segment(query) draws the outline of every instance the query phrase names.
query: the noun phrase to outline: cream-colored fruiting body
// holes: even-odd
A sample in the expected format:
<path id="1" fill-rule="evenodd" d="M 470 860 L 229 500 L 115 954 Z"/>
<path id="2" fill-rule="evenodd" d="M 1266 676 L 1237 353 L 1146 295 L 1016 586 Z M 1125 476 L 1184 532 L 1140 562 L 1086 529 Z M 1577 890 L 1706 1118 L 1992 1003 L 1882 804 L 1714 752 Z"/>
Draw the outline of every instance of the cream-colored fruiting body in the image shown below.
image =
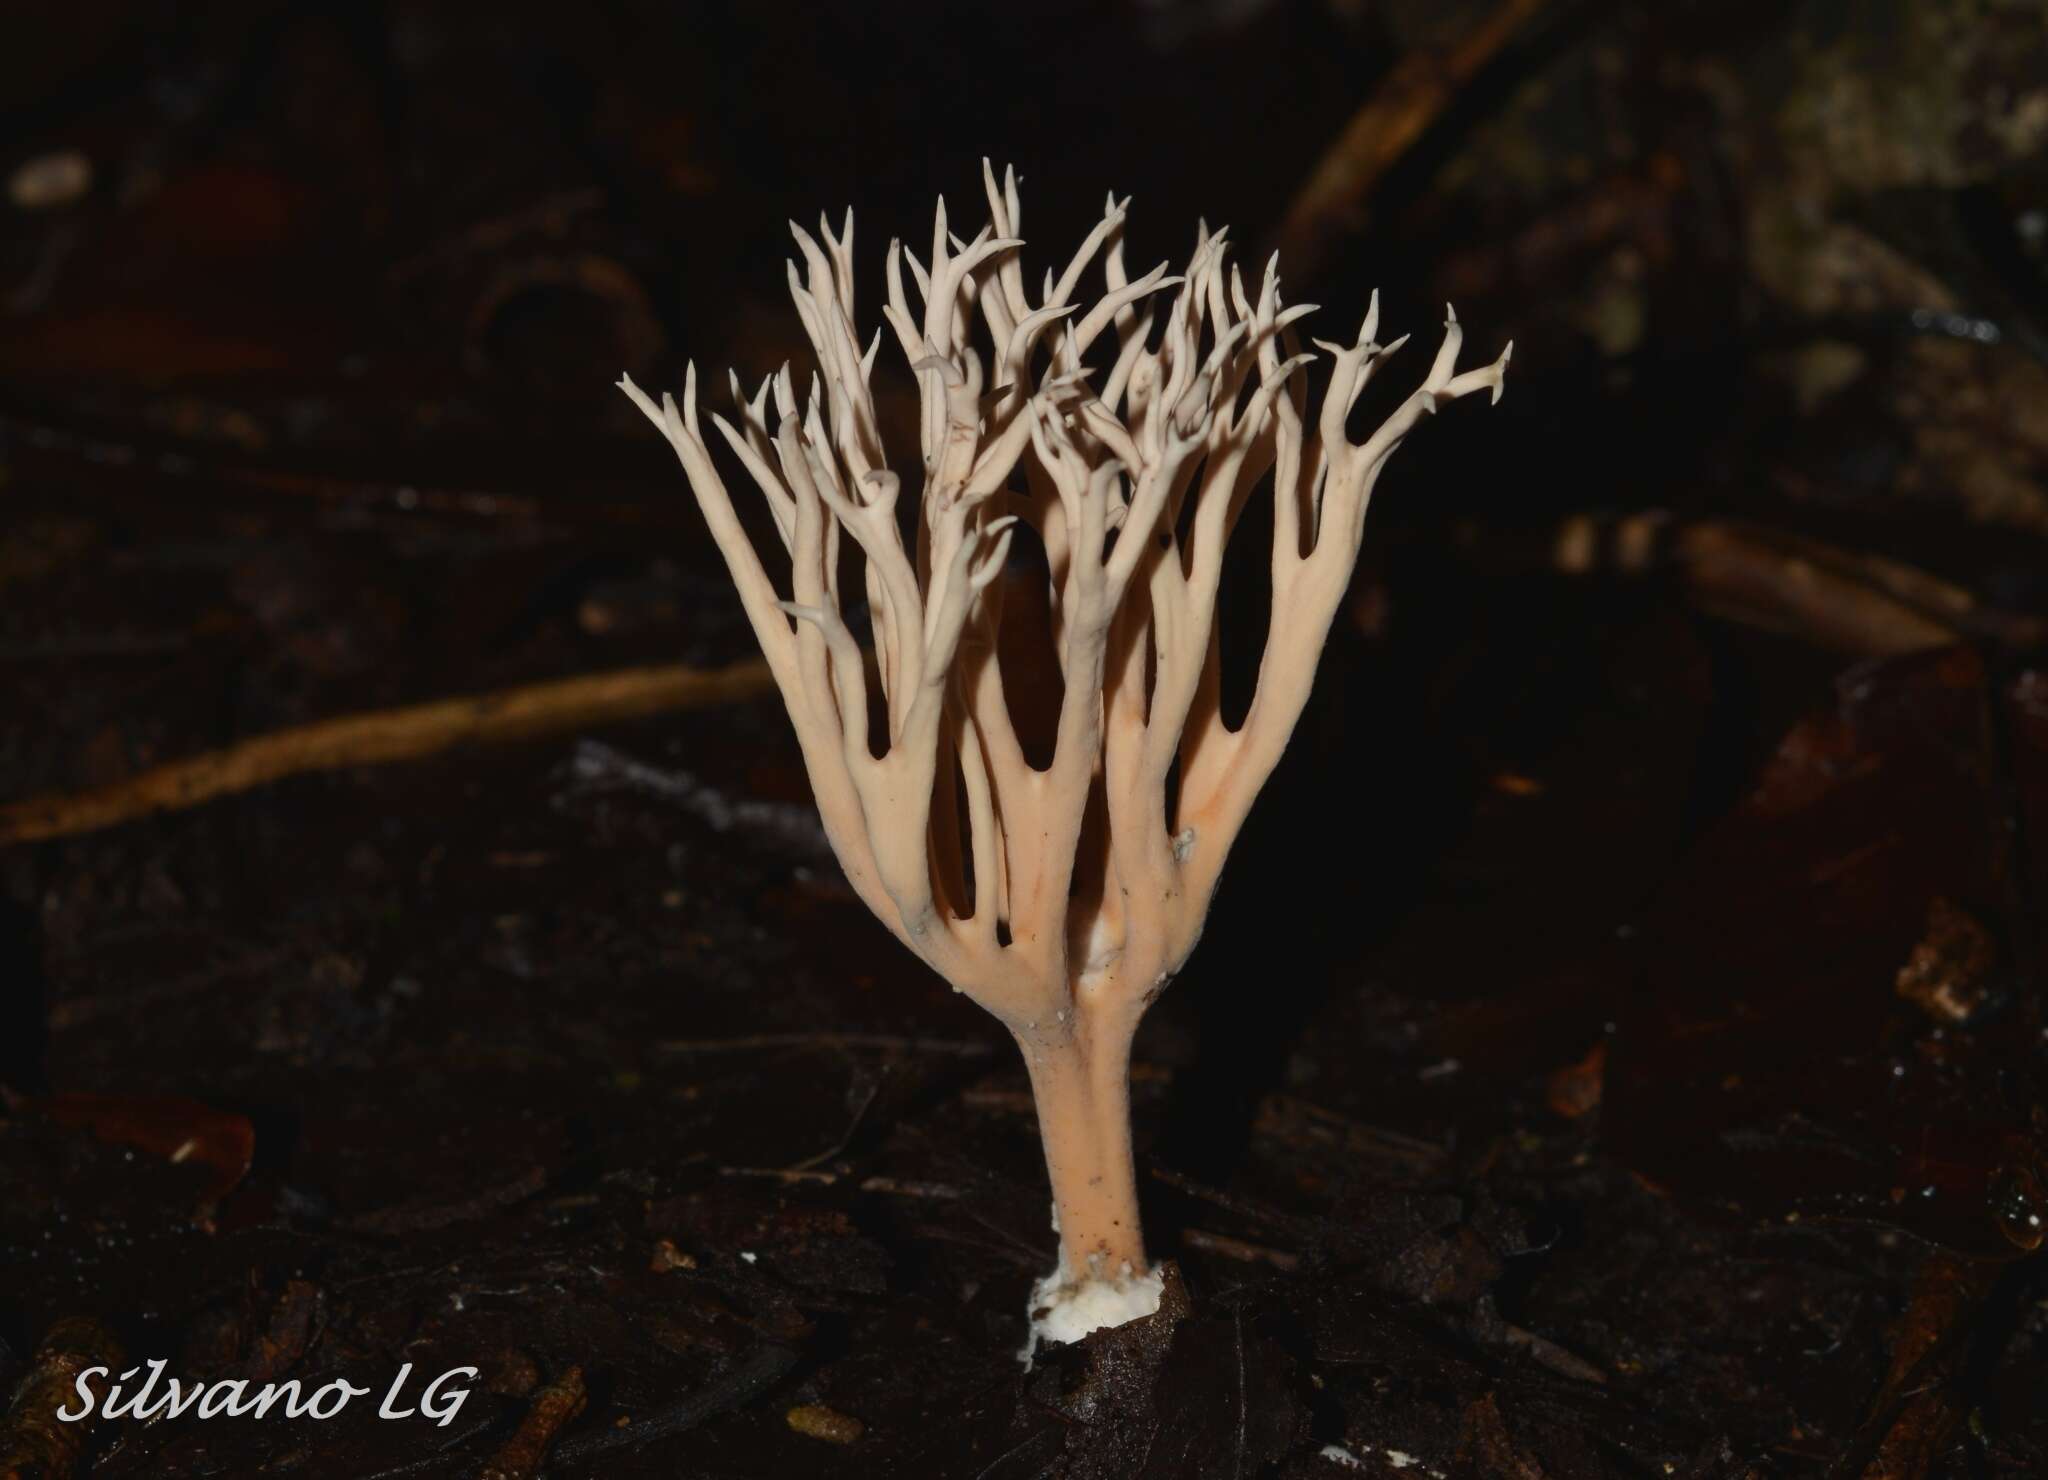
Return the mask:
<path id="1" fill-rule="evenodd" d="M 966 242 L 951 233 L 940 201 L 927 262 L 890 244 L 883 314 L 921 388 L 921 460 L 914 540 L 907 546 L 871 384 L 881 333 L 863 349 L 856 330 L 851 214 L 838 235 L 792 227 L 803 261 L 788 281 L 817 363 L 802 401 L 787 365 L 712 426 L 764 498 L 790 565 L 779 585 L 744 532 L 700 422 L 693 366 L 682 405 L 621 385 L 676 449 L 793 720 L 827 833 L 855 891 L 906 946 L 1012 1030 L 1029 1065 L 1058 1216 L 1063 1280 L 1036 1295 L 1042 1307 L 1108 1308 L 1084 1287 L 1146 1276 L 1128 1124 L 1129 1044 L 1140 1016 L 1193 950 L 1228 851 L 1293 731 L 1359 552 L 1367 504 L 1385 460 L 1420 419 L 1448 400 L 1484 389 L 1498 399 L 1508 358 L 1459 374 L 1456 315 L 1423 381 L 1364 442 L 1351 441 L 1345 421 L 1375 368 L 1403 342 L 1377 344 L 1377 298 L 1353 344 L 1317 343 L 1335 362 L 1317 412 L 1291 325 L 1308 307 L 1283 308 L 1274 262 L 1252 296 L 1228 259 L 1224 233 L 1201 230 L 1187 268 L 1128 277 L 1121 252 L 1127 202 L 1114 199 L 1069 263 L 1031 296 L 1023 273 L 1017 179 L 984 169 L 990 224 Z M 1249 711 L 1234 730 L 1220 715 L 1216 600 L 1226 544 L 1249 498 L 1263 485 L 1273 503 L 1268 634 Z M 1042 543 L 1057 704 L 1050 761 L 1033 764 L 1005 691 L 1014 655 L 997 656 L 1010 546 L 1021 530 Z M 873 634 L 874 672 L 843 614 L 863 599 Z M 1099 259 L 1105 289 L 1083 296 L 1082 279 Z M 842 589 L 842 565 L 860 571 L 855 593 Z"/>

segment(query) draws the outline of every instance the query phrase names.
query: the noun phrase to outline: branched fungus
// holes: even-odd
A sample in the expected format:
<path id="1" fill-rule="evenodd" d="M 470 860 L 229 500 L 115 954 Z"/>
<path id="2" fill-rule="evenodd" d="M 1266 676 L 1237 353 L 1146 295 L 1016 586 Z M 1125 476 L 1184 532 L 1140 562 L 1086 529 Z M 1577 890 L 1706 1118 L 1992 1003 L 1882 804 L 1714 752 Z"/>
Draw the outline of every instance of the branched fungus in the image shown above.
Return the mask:
<path id="1" fill-rule="evenodd" d="M 711 425 L 763 496 L 790 568 L 781 586 L 744 532 L 700 421 L 693 366 L 680 405 L 621 386 L 674 446 L 789 709 L 830 842 L 857 894 L 912 952 L 1006 1025 L 1022 1049 L 1034 1087 L 1060 1242 L 1059 1266 L 1033 1291 L 1033 1336 L 1065 1341 L 1156 1309 L 1159 1287 L 1141 1238 L 1128 1115 L 1128 1067 L 1136 1023 L 1192 952 L 1232 844 L 1294 729 L 1359 552 L 1367 504 L 1385 460 L 1420 419 L 1448 400 L 1484 389 L 1498 399 L 1508 358 L 1459 374 L 1460 327 L 1453 313 L 1424 381 L 1361 443 L 1347 435 L 1346 419 L 1377 365 L 1405 341 L 1379 345 L 1377 298 L 1352 344 L 1316 343 L 1335 363 L 1317 412 L 1292 327 L 1309 306 L 1283 308 L 1272 261 L 1253 295 L 1226 258 L 1225 233 L 1200 230 L 1186 269 L 1127 276 L 1121 246 L 1128 201 L 1113 198 L 1073 258 L 1032 297 L 1022 268 L 1018 183 L 983 168 L 991 223 L 963 242 L 939 203 L 927 261 L 890 244 L 883 314 L 921 388 L 921 482 L 913 520 L 904 517 L 871 386 L 881 332 L 863 349 L 855 328 L 852 226 L 793 231 L 801 256 L 788 281 L 817 362 L 803 398 L 787 366 Z M 1227 541 L 1256 489 L 1271 497 L 1270 618 L 1251 703 L 1234 729 L 1222 717 L 1216 604 Z M 1012 700 L 1027 691 L 1051 693 L 1043 744 Z M 1007 604 L 1036 641 L 1001 636 Z M 1082 278 L 1099 258 L 1106 291 L 1082 295 Z M 855 629 L 861 612 L 872 635 L 872 668 Z"/>

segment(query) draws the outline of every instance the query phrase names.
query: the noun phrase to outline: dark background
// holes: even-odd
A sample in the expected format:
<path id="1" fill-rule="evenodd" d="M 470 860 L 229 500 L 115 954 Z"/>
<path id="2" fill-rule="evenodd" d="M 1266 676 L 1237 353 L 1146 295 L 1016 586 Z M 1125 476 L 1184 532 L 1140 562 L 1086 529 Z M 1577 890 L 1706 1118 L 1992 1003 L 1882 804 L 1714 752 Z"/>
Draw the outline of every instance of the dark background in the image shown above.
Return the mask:
<path id="1" fill-rule="evenodd" d="M 551 1475 L 1341 1475 L 1335 1444 L 1370 1472 L 1496 1476 L 2028 1476 L 2048 1464 L 2041 942 L 2048 770 L 2048 12 L 2035 0 L 1628 4 L 1565 0 L 1225 0 L 1108 4 L 113 5 L 84 0 L 0 25 L 0 1136 L 0 1381 L 24 1380 L 0 1434 L 7 1463 L 48 1440 L 47 1382 L 72 1347 L 248 1381 L 483 1369 L 459 1423 L 184 1421 L 67 1430 L 88 1475 L 467 1476 L 526 1441 Z M 1478 364 L 1515 339 L 1507 399 L 1447 410 L 1391 466 L 1313 707 L 1234 859 L 1202 947 L 1140 1036 L 1135 1097 L 1151 1245 L 1183 1270 L 1193 1308 L 1156 1346 L 1017 1367 L 1025 1287 L 1052 1258 L 1029 1096 L 1007 1042 L 866 919 L 821 844 L 779 705 L 764 697 L 624 717 L 554 693 L 538 731 L 370 765 L 410 706 L 650 664 L 712 669 L 750 655 L 747 632 L 672 457 L 610 383 L 755 380 L 804 348 L 784 293 L 785 219 L 855 206 L 864 314 L 890 237 L 925 241 L 935 194 L 973 231 L 984 155 L 1023 174 L 1028 272 L 1065 257 L 1111 191 L 1133 194 L 1131 265 L 1183 257 L 1204 217 L 1347 335 L 1372 288 L 1412 347 L 1384 373 L 1386 404 L 1421 372 L 1448 299 Z M 380 715 L 266 785 L 229 757 L 216 800 L 141 815 L 152 769 L 320 721 Z"/>

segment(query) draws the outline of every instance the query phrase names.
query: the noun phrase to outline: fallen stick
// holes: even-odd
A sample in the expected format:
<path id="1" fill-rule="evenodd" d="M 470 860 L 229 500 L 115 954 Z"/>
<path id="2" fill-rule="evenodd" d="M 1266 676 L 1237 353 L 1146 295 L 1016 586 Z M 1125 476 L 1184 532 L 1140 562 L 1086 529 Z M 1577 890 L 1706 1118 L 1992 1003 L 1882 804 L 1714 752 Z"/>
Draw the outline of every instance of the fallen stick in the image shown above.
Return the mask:
<path id="1" fill-rule="evenodd" d="M 1931 1474 L 1970 1407 L 1961 1383 L 1972 1337 L 2003 1266 L 1935 1251 L 1928 1256 L 1915 1274 L 1907 1306 L 1894 1324 L 1889 1365 L 1863 1420 L 1826 1471 L 1824 1480 L 1899 1480 Z"/>
<path id="2" fill-rule="evenodd" d="M 679 1055 L 813 1048 L 853 1049 L 857 1048 L 966 1057 L 987 1057 L 998 1046 L 990 1042 L 936 1039 L 874 1033 L 783 1033 L 749 1035 L 697 1040 L 661 1040 L 650 1045 L 656 1053 Z"/>
<path id="3" fill-rule="evenodd" d="M 1288 270 L 1299 282 L 1311 278 L 1339 237 L 1357 228 L 1362 202 L 1375 185 L 1439 119 L 1461 89 L 1505 48 L 1546 5 L 1548 0 L 1501 0 L 1494 10 L 1467 31 L 1453 48 L 1416 51 L 1398 62 L 1323 155 L 1292 201 L 1272 241 Z"/>
<path id="4" fill-rule="evenodd" d="M 1793 635 L 1832 650 L 1868 656 L 1897 655 L 1976 639 L 2023 651 L 2048 639 L 2048 623 L 1983 606 L 1970 591 L 1901 562 L 1759 525 L 1719 519 L 1684 520 L 1657 509 L 1618 516 L 1576 515 L 1557 528 L 1549 555 L 1551 566 L 1566 575 L 1583 576 L 1604 572 L 1637 577 L 1663 568 L 1674 572 L 1694 602 L 1712 615 Z"/>
<path id="5" fill-rule="evenodd" d="M 123 1359 L 120 1341 L 94 1318 L 74 1317 L 58 1322 L 39 1344 L 31 1369 L 17 1386 L 11 1407 L 0 1421 L 0 1480 L 67 1480 L 78 1463 L 93 1425 L 91 1419 L 64 1422 L 57 1414 L 77 1403 L 77 1379 L 90 1368 L 118 1369 Z M 106 1387 L 103 1376 L 95 1393 L 94 1412 Z"/>
<path id="6" fill-rule="evenodd" d="M 657 713 L 737 702 L 774 690 L 765 662 L 750 660 L 711 670 L 666 666 L 619 670 L 320 721 L 251 738 L 220 749 L 157 766 L 121 781 L 79 793 L 31 798 L 0 807 L 0 845 L 75 835 L 121 824 L 156 812 L 185 809 L 301 773 L 412 760 L 467 745 L 501 743 Z"/>
<path id="7" fill-rule="evenodd" d="M 478 1474 L 478 1480 L 531 1480 L 539 1473 L 560 1430 L 584 1411 L 587 1395 L 581 1367 L 571 1366 L 556 1380 L 541 1390 L 516 1432 Z"/>

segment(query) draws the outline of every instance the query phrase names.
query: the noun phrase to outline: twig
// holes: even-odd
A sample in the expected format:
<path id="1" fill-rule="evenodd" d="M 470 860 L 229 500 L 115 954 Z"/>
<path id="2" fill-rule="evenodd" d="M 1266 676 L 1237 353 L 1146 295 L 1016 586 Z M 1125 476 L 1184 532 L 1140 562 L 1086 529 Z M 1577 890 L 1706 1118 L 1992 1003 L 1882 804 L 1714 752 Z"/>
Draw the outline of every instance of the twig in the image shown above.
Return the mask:
<path id="1" fill-rule="evenodd" d="M 1169 1167 L 1155 1165 L 1150 1169 L 1153 1179 L 1186 1195 L 1265 1227 L 1281 1230 L 1299 1230 L 1306 1221 L 1261 1203 L 1255 1202 L 1203 1184 Z M 1190 1242 L 1200 1243 L 1200 1239 L 1191 1237 Z M 1213 1240 L 1221 1235 L 1205 1235 Z"/>
<path id="2" fill-rule="evenodd" d="M 837 1185 L 838 1174 L 828 1171 L 805 1168 L 785 1168 L 729 1166 L 719 1168 L 719 1175 L 724 1177 L 772 1180 L 788 1185 L 807 1184 L 826 1186 Z"/>
<path id="3" fill-rule="evenodd" d="M 1400 60 L 1327 150 L 1291 202 L 1273 243 L 1291 275 L 1299 281 L 1313 275 L 1337 240 L 1355 227 L 1360 205 L 1373 187 L 1439 119 L 1462 87 L 1494 59 L 1546 6 L 1548 0 L 1502 0 L 1491 13 L 1465 33 L 1451 49 L 1418 51 Z"/>
<path id="4" fill-rule="evenodd" d="M 1292 1095 L 1274 1093 L 1259 1104 L 1254 1130 L 1292 1144 L 1307 1140 L 1336 1143 L 1350 1153 L 1405 1169 L 1412 1175 L 1427 1176 L 1442 1166 L 1450 1153 L 1439 1144 L 1356 1121 Z"/>
<path id="5" fill-rule="evenodd" d="M 1507 1345 L 1525 1350 L 1537 1362 L 1560 1375 L 1577 1380 L 1604 1385 L 1609 1381 L 1607 1372 L 1537 1333 L 1512 1324 L 1506 1324 L 1501 1337 Z"/>
<path id="6" fill-rule="evenodd" d="M 674 665 L 621 670 L 346 716 L 283 730 L 153 768 L 122 781 L 80 793 L 32 798 L 0 807 L 0 845 L 74 835 L 119 824 L 160 811 L 184 809 L 301 773 L 416 759 L 466 745 L 504 742 L 661 712 L 737 702 L 773 689 L 766 664 L 750 659 L 711 671 Z"/>
<path id="7" fill-rule="evenodd" d="M 1301 1257 L 1295 1253 L 1252 1243 L 1225 1235 L 1190 1227 L 1182 1232 L 1182 1243 L 1191 1248 L 1246 1263 L 1263 1263 L 1285 1272 L 1297 1270 L 1301 1264 Z"/>
<path id="8" fill-rule="evenodd" d="M 0 1480 L 62 1480 L 74 1471 L 92 1426 L 90 1417 L 70 1423 L 57 1416 L 77 1400 L 78 1375 L 95 1366 L 114 1370 L 122 1365 L 122 1347 L 112 1333 L 91 1317 L 77 1317 L 58 1322 L 39 1344 L 32 1369 L 16 1389 L 16 1400 L 0 1423 Z"/>
<path id="9" fill-rule="evenodd" d="M 997 1045 L 986 1042 L 919 1038 L 873 1033 L 779 1033 L 690 1040 L 665 1040 L 653 1044 L 654 1052 L 676 1056 L 805 1048 L 859 1048 L 962 1057 L 986 1057 L 995 1051 Z"/>
<path id="10" fill-rule="evenodd" d="M 884 1175 L 871 1175 L 858 1184 L 862 1192 L 924 1200 L 955 1200 L 963 1195 L 962 1190 L 950 1184 L 919 1180 L 906 1180 Z"/>
<path id="11" fill-rule="evenodd" d="M 1633 576 L 1659 568 L 1672 569 L 1701 608 L 1732 620 L 1790 633 L 1831 649 L 1865 655 L 1895 655 L 1937 647 L 1974 637 L 2013 649 L 2032 648 L 2048 637 L 2048 622 L 1985 609 L 1971 592 L 1902 562 L 1754 524 L 1721 520 L 1682 521 L 1656 510 L 1621 516 L 1576 515 L 1558 527 L 1549 557 L 1559 571 L 1576 575 L 1602 570 Z"/>
<path id="12" fill-rule="evenodd" d="M 137 984 L 125 979 L 109 991 L 83 996 L 65 996 L 48 1008 L 48 1026 L 51 1033 L 64 1032 L 109 1016 L 133 1013 L 190 996 L 270 970 L 288 958 L 289 953 L 282 950 L 259 950 L 214 964 L 185 975 L 150 984 Z"/>
<path id="13" fill-rule="evenodd" d="M 1927 1475 L 1963 1416 L 1968 1403 L 1956 1385 L 1972 1331 L 2001 1270 L 1998 1265 L 1964 1259 L 1939 1251 L 1930 1254 L 1916 1273 L 1908 1306 L 1894 1325 L 1889 1367 L 1860 1425 L 1826 1471 L 1826 1480 L 1891 1480 L 1895 1477 Z"/>
<path id="14" fill-rule="evenodd" d="M 1547 1480 L 1547 1473 L 1535 1458 L 1518 1446 L 1500 1411 L 1496 1395 L 1489 1391 L 1467 1404 L 1464 1410 L 1458 1447 L 1456 1468 L 1459 1473 L 1485 1476 L 1490 1480 Z"/>
<path id="15" fill-rule="evenodd" d="M 583 1412 L 587 1399 L 581 1367 L 570 1366 L 554 1381 L 540 1391 L 517 1430 L 478 1474 L 478 1480 L 532 1480 L 539 1472 L 559 1431 Z"/>
<path id="16" fill-rule="evenodd" d="M 841 1154 L 852 1141 L 879 1095 L 884 1076 L 879 1072 L 865 1071 L 856 1066 L 856 1076 L 865 1073 L 869 1080 L 867 1088 L 842 1135 L 833 1143 L 824 1149 L 789 1166 L 786 1170 L 793 1175 L 811 1172 Z"/>

